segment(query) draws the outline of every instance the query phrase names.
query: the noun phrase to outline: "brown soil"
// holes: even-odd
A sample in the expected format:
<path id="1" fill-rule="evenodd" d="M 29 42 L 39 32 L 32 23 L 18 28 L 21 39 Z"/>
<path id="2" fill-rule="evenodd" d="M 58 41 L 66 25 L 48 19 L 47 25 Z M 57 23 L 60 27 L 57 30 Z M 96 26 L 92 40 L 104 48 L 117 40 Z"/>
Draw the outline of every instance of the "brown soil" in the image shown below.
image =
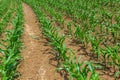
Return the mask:
<path id="1" fill-rule="evenodd" d="M 91 54 L 91 51 L 92 47 L 89 43 L 87 48 L 82 44 L 78 42 L 77 41 L 74 37 L 66 35 L 66 38 L 64 42 L 68 48 L 70 48 L 76 55 L 77 59 L 81 57 L 80 61 L 82 62 L 85 61 L 92 61 L 94 64 L 95 60 L 94 58 Z M 108 80 L 106 79 L 110 80 L 114 80 L 113 75 L 109 75 L 114 73 L 110 73 L 112 72 L 105 70 L 107 71 L 101 70 L 97 70 L 96 70 L 98 74 L 99 72 L 99 79 L 102 80 Z M 74 34 L 75 30 L 75 27 L 73 23 L 71 22 L 73 22 L 72 19 L 68 18 L 64 16 L 63 19 L 65 20 L 64 24 L 64 28 L 65 29 L 61 30 L 61 34 L 64 34 L 62 33 L 66 34 L 67 30 L 66 27 L 68 26 L 66 25 L 69 21 L 71 23 L 71 27 Z M 77 23 L 76 25 L 78 25 Z"/>
<path id="2" fill-rule="evenodd" d="M 65 42 L 64 42 L 68 48 L 70 48 L 76 55 L 77 59 L 81 57 L 80 62 L 87 61 L 92 61 L 94 64 L 95 60 L 94 58 L 91 54 L 90 56 L 91 52 L 90 49 L 91 51 L 91 46 L 88 46 L 88 48 L 85 48 L 83 45 L 83 44 L 76 43 L 72 38 L 68 37 L 66 37 Z M 112 71 L 105 70 L 107 71 L 101 70 L 96 70 L 98 74 L 99 73 L 100 74 L 99 77 L 100 80 L 108 80 L 106 79 L 110 80 L 114 80 L 113 75 L 110 74 L 114 74 L 110 72 Z M 89 56 L 88 57 L 88 55 L 89 55 Z"/>
<path id="3" fill-rule="evenodd" d="M 25 20 L 24 31 L 22 39 L 23 43 L 23 45 L 26 47 L 22 50 L 24 51 L 20 54 L 23 56 L 23 60 L 20 65 L 19 64 L 18 70 L 21 74 L 21 75 L 18 80 L 56 80 L 54 79 L 59 80 L 63 80 L 61 76 L 56 72 L 55 73 L 55 68 L 57 68 L 50 63 L 50 59 L 54 58 L 53 57 L 50 53 L 52 52 L 51 48 L 47 45 L 47 41 L 45 39 L 42 35 L 42 33 L 40 29 L 39 30 L 39 25 L 36 17 L 33 11 L 27 4 L 23 3 L 24 16 Z M 53 62 L 54 65 L 56 65 L 56 62 Z"/>
<path id="4" fill-rule="evenodd" d="M 77 60 L 80 56 L 81 57 L 81 61 L 80 59 L 81 63 L 83 61 L 92 61 L 94 64 L 95 60 L 94 58 L 91 54 L 92 50 L 91 52 L 92 47 L 89 43 L 87 48 L 82 44 L 77 42 L 75 38 L 71 36 L 66 35 L 66 38 L 64 42 L 68 48 L 69 48 L 76 54 Z M 110 80 L 114 80 L 113 75 L 110 74 L 113 74 L 111 71 L 107 70 L 106 71 L 102 70 L 97 70 L 96 70 L 98 74 L 99 72 L 99 79 L 102 80 L 108 80 L 106 79 Z M 65 31 L 67 31 L 66 27 L 68 26 L 66 24 L 69 22 L 70 22 L 72 26 L 71 26 L 73 33 L 75 31 L 75 27 L 72 22 L 73 22 L 72 19 L 68 18 L 63 18 L 65 19 L 64 28 L 65 29 L 61 30 L 62 34 L 61 32 L 62 35 L 63 33 L 66 34 Z"/>
<path id="5" fill-rule="evenodd" d="M 68 17 L 63 16 L 64 22 L 65 20 L 64 25 L 64 29 L 63 27 L 60 31 L 59 29 L 59 33 L 60 35 L 65 34 L 66 34 L 66 38 L 64 42 L 64 44 L 68 47 L 66 48 L 70 48 L 76 55 L 77 59 L 81 57 L 81 61 L 80 59 L 81 63 L 83 61 L 92 61 L 94 64 L 95 60 L 93 56 L 92 54 L 91 56 L 91 50 L 92 48 L 90 44 L 89 44 L 87 48 L 85 48 L 83 44 L 77 42 L 76 39 L 73 38 L 75 37 L 69 36 L 68 37 L 67 24 L 69 21 L 71 23 L 71 27 L 74 34 L 75 30 L 75 27 L 71 18 L 66 18 Z M 113 75 L 112 74 L 114 73 L 109 70 L 103 71 L 105 70 L 97 70 L 96 69 L 97 73 L 99 73 L 99 76 L 100 80 L 108 80 L 106 79 L 110 80 L 114 80 Z M 58 27 L 58 28 L 61 26 L 58 26 L 56 22 L 52 22 L 53 27 Z M 50 16 L 51 15 L 47 16 L 47 19 L 51 21 L 52 20 Z M 78 25 L 77 22 L 76 25 Z"/>
<path id="6" fill-rule="evenodd" d="M 92 50 L 91 52 L 91 50 L 92 48 L 90 44 L 89 44 L 87 48 L 85 48 L 83 44 L 79 43 L 78 43 L 76 39 L 73 38 L 75 37 L 69 36 L 68 37 L 67 23 L 70 22 L 71 23 L 71 27 L 73 32 L 72 35 L 75 31 L 75 27 L 73 23 L 73 20 L 71 18 L 64 16 L 63 15 L 64 23 L 64 27 L 63 28 L 59 30 L 59 33 L 60 35 L 65 34 L 66 35 L 66 39 L 65 39 L 64 43 L 66 46 L 66 47 L 71 49 L 76 55 L 77 59 L 81 57 L 81 61 L 80 59 L 81 63 L 83 61 L 92 61 L 93 63 L 97 61 L 96 60 L 93 56 L 94 55 L 91 55 Z M 114 80 L 113 74 L 114 73 L 109 70 L 97 70 L 96 70 L 98 74 L 99 72 L 99 79 L 102 80 L 108 80 L 106 79 L 110 80 Z M 52 23 L 52 27 L 56 27 L 59 28 L 62 26 L 59 26 L 54 20 Z M 44 12 L 44 10 L 43 13 L 45 13 L 46 17 L 47 19 L 51 21 L 52 19 L 49 14 Z M 76 25 L 78 25 L 77 22 Z"/>

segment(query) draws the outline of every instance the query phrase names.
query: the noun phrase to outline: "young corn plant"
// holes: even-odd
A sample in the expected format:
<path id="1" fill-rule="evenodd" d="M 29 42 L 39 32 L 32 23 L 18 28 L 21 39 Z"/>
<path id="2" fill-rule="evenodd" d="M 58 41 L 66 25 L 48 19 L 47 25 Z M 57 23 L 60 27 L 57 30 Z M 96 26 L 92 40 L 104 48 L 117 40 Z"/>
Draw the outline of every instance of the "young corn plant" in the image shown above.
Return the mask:
<path id="1" fill-rule="evenodd" d="M 62 14 L 58 13 L 57 13 L 54 15 L 56 19 L 56 21 L 60 22 L 60 25 L 61 23 L 63 27 L 64 25 L 64 20 L 62 18 Z"/>
<path id="2" fill-rule="evenodd" d="M 112 53 L 112 51 L 110 47 L 108 46 L 106 46 L 105 49 L 101 49 L 101 54 L 103 58 L 103 63 L 106 69 L 108 66 L 108 62 L 106 61 L 109 61 L 111 57 Z"/>
<path id="3" fill-rule="evenodd" d="M 120 60 L 119 56 L 120 58 L 119 54 L 119 50 L 120 48 L 118 44 L 113 47 L 111 48 L 110 49 L 109 53 L 111 51 L 112 56 L 111 54 L 112 57 L 112 61 L 115 72 L 113 73 L 115 73 L 114 76 L 115 78 L 120 77 Z M 115 69 L 116 65 L 118 69 L 118 70 Z"/>
<path id="4" fill-rule="evenodd" d="M 1 35 L 7 25 L 7 23 L 8 23 L 13 12 L 12 8 L 9 10 L 8 11 L 5 16 L 4 16 L 0 22 L 0 35 Z"/>
<path id="5" fill-rule="evenodd" d="M 95 70 L 91 62 L 85 62 L 75 61 L 77 60 L 75 56 L 74 58 L 70 59 L 67 61 L 62 62 L 62 68 L 58 68 L 58 70 L 63 70 L 67 72 L 68 72 L 69 79 L 72 80 L 89 80 L 87 79 L 92 80 L 99 80 L 98 75 L 95 71 Z M 90 74 L 90 77 L 87 76 Z"/>
<path id="6" fill-rule="evenodd" d="M 92 35 L 90 36 L 89 36 L 92 47 L 93 54 L 94 53 L 95 53 L 97 57 L 98 61 L 99 60 L 100 50 L 100 46 L 99 48 L 100 43 L 104 40 L 102 38 L 100 39 L 95 38 L 97 37 L 93 37 Z"/>
<path id="7" fill-rule="evenodd" d="M 0 48 L 0 52 L 2 56 L 0 58 L 0 73 L 2 77 L 1 79 L 4 80 L 13 80 L 17 75 L 18 77 L 18 72 L 16 71 L 17 67 L 17 66 L 19 63 L 20 58 L 21 60 L 20 51 L 22 44 L 20 40 L 21 34 L 22 34 L 23 18 L 22 12 L 21 8 L 22 9 L 21 5 L 21 1 L 17 1 L 17 2 L 19 5 L 20 6 L 17 11 L 17 15 L 14 16 L 16 17 L 12 20 L 13 30 L 7 30 L 6 33 L 6 37 L 7 39 L 2 41 L 4 41 L 3 43 L 0 43 L 0 45 L 4 48 Z M 8 44 L 3 44 L 5 43 L 4 42 L 7 43 Z"/>
<path id="8" fill-rule="evenodd" d="M 12 1 L 10 0 L 1 0 L 0 3 L 0 13 L 1 11 L 0 15 L 0 19 L 1 21 L 2 17 L 4 17 L 5 14 L 9 11 L 10 7 L 10 6 L 12 3 Z"/>
<path id="9" fill-rule="evenodd" d="M 68 22 L 67 25 L 68 35 L 71 35 L 72 37 L 72 27 L 70 22 Z"/>
<path id="10" fill-rule="evenodd" d="M 119 71 L 119 61 L 120 63 L 119 54 L 119 47 L 120 46 L 116 45 L 112 47 L 105 45 L 105 48 L 101 49 L 103 48 L 100 48 L 100 53 L 102 56 L 102 61 L 104 62 L 102 62 L 104 69 L 111 67 L 113 68 L 115 72 L 114 71 L 115 75 L 115 76 L 119 76 L 119 74 L 118 74 L 120 70 Z M 116 71 L 115 67 L 117 67 L 118 69 L 118 71 Z"/>
<path id="11" fill-rule="evenodd" d="M 82 29 L 80 25 L 79 24 L 76 28 L 75 33 L 74 34 L 77 39 L 82 43 L 85 43 L 85 33 L 83 29 Z"/>
<path id="12" fill-rule="evenodd" d="M 96 73 L 95 74 L 93 69 L 90 65 L 84 68 L 81 67 L 82 64 L 81 63 L 77 63 L 77 59 L 76 56 L 73 60 L 72 56 L 73 57 L 75 56 L 74 53 L 70 52 L 72 53 L 69 53 L 69 50 L 66 46 L 65 47 L 63 43 L 65 39 L 65 36 L 64 35 L 60 36 L 56 29 L 53 28 L 55 27 L 52 27 L 48 20 L 44 18 L 44 15 L 42 14 L 37 6 L 34 6 L 36 5 L 31 3 L 33 2 L 34 4 L 34 1 L 31 0 L 31 2 L 27 1 L 33 8 L 38 16 L 40 20 L 40 23 L 41 21 L 43 27 L 42 27 L 44 35 L 49 38 L 50 43 L 55 51 L 56 51 L 55 55 L 57 54 L 58 59 L 60 60 L 60 65 L 58 66 L 60 66 L 59 70 L 61 70 L 61 69 L 68 73 L 71 79 L 80 80 L 78 79 L 85 80 L 86 80 L 88 75 L 88 71 L 89 72 L 93 73 L 91 74 L 92 76 L 91 75 L 90 80 L 98 80 L 98 75 Z M 77 73 L 77 77 L 76 75 Z"/>

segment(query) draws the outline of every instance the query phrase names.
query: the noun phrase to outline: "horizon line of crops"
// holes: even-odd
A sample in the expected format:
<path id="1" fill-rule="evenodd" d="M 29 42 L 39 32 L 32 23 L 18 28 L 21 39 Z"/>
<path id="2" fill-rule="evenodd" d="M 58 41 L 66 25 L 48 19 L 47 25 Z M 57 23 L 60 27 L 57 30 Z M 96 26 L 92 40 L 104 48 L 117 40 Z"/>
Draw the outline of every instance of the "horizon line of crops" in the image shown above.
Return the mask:
<path id="1" fill-rule="evenodd" d="M 82 20 L 84 20 L 88 15 L 88 18 L 91 14 L 92 13 L 96 14 L 94 13 L 97 12 L 101 12 L 102 8 L 103 9 L 103 13 L 108 7 L 109 10 L 112 9 L 111 11 L 115 13 L 115 12 L 119 12 L 116 10 L 118 10 L 117 8 L 119 5 L 120 1 L 118 0 L 106 0 L 108 1 L 104 0 L 98 0 L 94 1 L 86 0 L 87 1 L 81 0 L 82 1 L 76 0 L 75 1 L 73 0 L 69 1 L 65 0 L 59 0 L 61 1 L 57 0 L 40 0 L 38 1 L 44 3 L 42 4 L 46 3 L 45 4 L 53 9 L 54 9 L 58 12 L 60 12 L 60 13 L 69 15 L 71 18 L 78 18 Z M 83 16 L 86 15 L 86 17 Z M 88 12 L 91 11 L 90 13 Z M 109 13 L 108 15 L 110 15 Z"/>
<path id="2" fill-rule="evenodd" d="M 91 21 L 90 23 L 90 26 L 87 25 L 88 24 L 88 22 L 84 22 L 84 18 L 82 22 L 85 23 L 83 26 L 81 22 L 80 25 L 82 30 L 85 30 L 83 32 L 89 33 L 90 31 L 96 35 L 101 36 L 100 34 L 102 34 L 104 38 L 104 36 L 107 36 L 106 39 L 107 40 L 107 38 L 110 34 L 108 34 L 109 31 L 111 33 L 112 37 L 114 38 L 112 39 L 115 42 L 118 41 L 120 38 L 119 36 L 120 36 L 119 31 L 120 31 L 120 27 L 119 27 L 119 24 L 115 24 L 114 23 L 112 24 L 110 23 L 111 26 L 110 27 L 108 27 L 109 25 L 106 26 L 106 24 L 102 24 L 102 25 L 100 25 L 100 26 L 96 27 L 96 23 L 97 25 L 101 23 L 97 23 L 100 22 L 99 19 L 96 19 L 96 21 L 98 21 L 98 22 L 95 22 L 94 18 L 92 18 L 93 16 L 96 16 L 96 13 L 92 13 L 90 14 L 91 17 L 87 17 L 85 19 L 89 19 L 90 18 Z M 53 9 L 51 8 L 51 6 L 54 6 L 52 5 L 53 3 L 54 5 L 58 3 L 56 3 L 54 4 L 54 2 L 57 2 L 57 0 L 55 1 L 54 0 L 51 1 L 51 0 L 49 1 L 49 0 L 46 1 L 46 0 L 43 1 L 42 0 L 38 1 L 36 0 L 38 4 L 37 4 L 40 7 L 42 6 L 42 10 L 44 7 L 45 11 L 47 11 L 48 13 L 50 13 L 48 14 L 49 16 L 59 16 L 59 14 L 61 14 L 61 13 L 55 12 L 55 10 L 54 9 L 55 7 L 53 7 Z M 105 12 L 105 13 L 101 13 L 100 16 L 102 16 L 104 18 L 105 17 L 106 19 L 111 19 L 111 16 L 112 14 L 111 13 L 106 14 L 107 13 L 106 11 L 106 9 L 101 12 Z M 62 18 L 62 15 L 60 15 L 60 18 L 56 18 L 56 19 L 61 19 L 62 22 L 64 22 L 64 19 L 61 19 Z M 96 28 L 99 28 L 100 27 L 100 29 L 99 32 L 96 33 L 95 30 L 96 30 Z M 73 23 L 74 24 L 74 27 L 77 27 L 76 23 Z M 119 16 L 117 15 L 115 13 L 116 17 L 115 18 L 117 18 L 118 17 L 119 18 Z M 85 17 L 86 15 L 83 14 L 83 17 Z M 109 1 L 106 2 L 107 6 L 108 4 L 107 4 Z M 85 11 L 87 12 L 87 7 Z M 83 28 L 84 26 L 86 26 L 86 28 Z M 51 3 L 51 6 L 50 6 L 50 4 L 47 3 Z M 104 21 L 102 23 L 106 23 Z M 107 23 L 109 22 L 106 20 Z M 76 3 L 79 1 L 76 1 Z M 102 33 L 104 32 L 105 34 Z M 41 2 L 43 3 L 41 4 Z M 72 5 L 73 3 L 71 3 Z M 57 5 L 58 7 L 59 5 Z M 93 7 L 94 5 L 92 5 Z M 95 9 L 93 8 L 93 10 Z M 88 13 L 90 13 L 90 11 Z M 78 15 L 76 15 L 77 17 Z M 88 14 L 87 16 L 89 16 Z M 106 18 L 105 16 L 107 16 Z M 116 21 L 117 23 L 119 23 Z M 91 28 L 90 30 L 89 28 Z M 99 10 L 99 7 L 98 7 Z M 114 19 L 117 20 L 117 19 Z M 112 2 L 111 3 L 112 4 Z M 48 6 L 46 7 L 46 6 Z M 90 27 L 90 26 L 92 26 Z M 72 28 L 74 28 L 72 27 Z M 58 1 L 59 2 L 59 1 Z M 67 2 L 67 1 L 66 1 Z M 113 1 L 114 2 L 114 1 Z M 94 3 L 94 2 L 93 2 Z M 102 3 L 102 2 L 101 2 Z M 69 3 L 70 4 L 70 3 Z M 61 5 L 61 4 L 60 4 Z M 49 5 L 49 6 L 48 5 Z M 40 8 L 41 9 L 41 8 Z M 50 15 L 49 14 L 50 14 Z M 103 16 L 102 15 L 103 15 Z M 85 20 L 86 21 L 86 20 Z M 114 21 L 113 21 L 114 22 Z M 78 25 L 79 26 L 79 25 Z M 88 27 L 87 27 L 88 26 Z M 92 27 L 93 26 L 93 27 Z M 109 28 L 110 28 L 110 29 Z M 108 36 L 107 35 L 108 35 Z"/>
<path id="3" fill-rule="evenodd" d="M 50 45 L 52 46 L 54 51 L 55 51 L 54 55 L 58 62 L 58 66 L 57 70 L 61 72 L 61 71 L 65 71 L 66 74 L 63 75 L 69 76 L 68 79 L 86 80 L 88 79 L 88 74 L 90 74 L 89 80 L 100 80 L 98 79 L 98 75 L 95 71 L 93 66 L 91 62 L 88 62 L 86 63 L 78 61 L 76 57 L 74 52 L 68 48 L 63 44 L 65 37 L 65 35 L 59 36 L 59 34 L 56 28 L 53 28 L 50 22 L 50 21 L 47 20 L 41 12 L 38 7 L 40 7 L 36 5 L 35 2 L 31 1 L 24 1 L 26 2 L 33 8 L 39 19 L 42 24 L 42 27 L 43 33 L 49 41 Z M 82 68 L 83 67 L 85 68 Z"/>
<path id="4" fill-rule="evenodd" d="M 48 11 L 48 13 L 52 14 L 48 16 L 59 16 L 60 13 L 61 14 L 65 13 L 68 14 L 72 13 L 70 11 L 71 9 L 74 15 L 75 13 L 77 14 L 72 17 L 75 17 L 76 16 L 80 18 L 81 21 L 77 20 L 81 23 L 79 23 L 82 27 L 86 27 L 88 29 L 86 30 L 91 30 L 91 28 L 93 32 L 95 32 L 96 26 L 100 27 L 100 29 L 101 33 L 105 32 L 104 30 L 103 32 L 104 28 L 106 30 L 106 33 L 110 31 L 112 32 L 113 37 L 115 37 L 120 36 L 119 33 L 116 33 L 115 34 L 115 30 L 117 30 L 116 32 L 118 32 L 120 30 L 119 25 L 119 21 L 120 15 L 118 15 L 120 11 L 116 9 L 119 5 L 120 1 L 117 0 L 113 1 L 100 1 L 102 0 L 97 1 L 93 1 L 89 3 L 86 1 L 80 0 L 82 1 L 77 0 L 74 2 L 71 0 L 71 4 L 69 1 L 65 0 L 61 1 L 57 0 L 36 0 L 38 4 L 39 7 L 43 7 L 45 11 Z M 105 6 L 102 10 L 101 12 L 101 7 L 105 5 L 101 5 L 103 4 L 105 4 L 108 6 Z M 62 11 L 66 11 L 65 12 L 57 13 L 61 11 L 62 8 Z M 111 27 L 112 29 L 110 30 L 109 28 Z M 113 4 L 116 3 L 116 5 Z M 62 17 L 58 18 L 59 19 Z M 42 5 L 41 3 L 42 1 Z M 57 7 L 57 11 L 56 9 Z M 62 18 L 61 20 L 63 20 Z M 82 4 L 79 4 L 80 3 Z M 89 6 L 86 6 L 87 5 Z M 46 6 L 48 7 L 45 7 Z M 97 7 L 94 7 L 95 6 Z M 76 8 L 77 7 L 79 8 Z M 59 9 L 61 10 L 58 10 Z M 60 15 L 61 16 L 63 15 Z"/>
<path id="5" fill-rule="evenodd" d="M 11 24 L 12 24 L 13 29 L 11 30 L 9 30 L 5 31 L 6 35 L 6 39 L 3 39 L 1 43 L 0 44 L 1 47 L 4 47 L 2 48 L 0 48 L 0 55 L 1 53 L 0 60 L 0 70 L 1 80 L 13 80 L 18 76 L 19 76 L 18 72 L 16 70 L 18 65 L 21 58 L 20 54 L 21 50 L 20 52 L 22 45 L 22 43 L 20 39 L 23 31 L 23 17 L 22 2 L 19 0 L 12 0 L 12 2 L 16 2 L 18 6 L 17 7 L 16 14 L 12 20 Z"/>

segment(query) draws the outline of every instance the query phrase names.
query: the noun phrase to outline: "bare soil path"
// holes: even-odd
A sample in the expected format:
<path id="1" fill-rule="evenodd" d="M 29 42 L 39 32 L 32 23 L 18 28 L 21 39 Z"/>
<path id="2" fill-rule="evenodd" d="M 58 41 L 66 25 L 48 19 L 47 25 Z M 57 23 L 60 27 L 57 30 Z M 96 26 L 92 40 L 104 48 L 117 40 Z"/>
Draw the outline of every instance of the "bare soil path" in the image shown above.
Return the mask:
<path id="1" fill-rule="evenodd" d="M 23 7 L 24 15 L 25 20 L 23 37 L 22 36 L 23 45 L 26 47 L 22 50 L 24 51 L 20 54 L 23 56 L 23 60 L 18 68 L 18 72 L 19 71 L 21 75 L 18 80 L 63 80 L 61 76 L 57 73 L 55 71 L 55 66 L 51 65 L 49 60 L 54 57 L 50 54 L 49 53 L 53 51 L 51 49 L 48 45 L 47 47 L 47 42 L 43 36 L 42 35 L 42 31 L 40 30 L 40 26 L 36 17 L 36 16 L 33 11 L 27 4 L 23 3 Z"/>

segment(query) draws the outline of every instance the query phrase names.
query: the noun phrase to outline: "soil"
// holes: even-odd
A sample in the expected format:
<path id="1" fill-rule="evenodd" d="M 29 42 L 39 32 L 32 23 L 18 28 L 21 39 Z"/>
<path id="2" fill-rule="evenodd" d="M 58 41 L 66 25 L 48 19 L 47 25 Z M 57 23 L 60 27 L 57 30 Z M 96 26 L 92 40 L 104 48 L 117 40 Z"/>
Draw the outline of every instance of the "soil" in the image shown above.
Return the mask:
<path id="1" fill-rule="evenodd" d="M 42 35 L 42 31 L 40 29 L 40 24 L 39 24 L 35 14 L 33 11 L 27 4 L 23 3 L 24 18 L 25 20 L 24 28 L 24 32 L 22 38 L 23 43 L 24 47 L 23 52 L 22 50 L 21 56 L 23 56 L 23 59 L 21 63 L 18 68 L 18 72 L 19 71 L 21 75 L 18 80 L 63 80 L 63 78 L 55 71 L 56 67 L 57 62 L 56 64 L 55 60 L 53 63 L 50 63 L 50 61 L 53 57 L 54 58 L 50 53 L 52 53 L 52 51 L 51 47 L 48 46 L 48 42 L 46 40 Z"/>
<path id="2" fill-rule="evenodd" d="M 50 63 L 52 58 L 53 60 L 54 56 L 51 53 L 53 52 L 51 48 L 46 40 L 42 35 L 42 31 L 40 29 L 40 25 L 33 11 L 27 4 L 23 3 L 23 7 L 24 13 L 25 22 L 24 31 L 22 39 L 25 47 L 22 52 L 23 60 L 20 65 L 18 69 L 21 74 L 21 77 L 20 75 L 19 80 L 65 80 L 60 74 L 55 71 L 56 66 L 57 62 L 55 61 L 51 63 Z M 64 29 L 60 30 L 60 33 L 58 34 L 66 34 L 66 39 L 65 40 L 64 44 L 69 48 L 73 50 L 74 51 L 78 59 L 81 55 L 82 56 L 81 61 L 93 61 L 90 56 L 87 56 L 90 54 L 91 46 L 88 46 L 88 48 L 86 48 L 82 45 L 84 44 L 79 44 L 71 37 L 67 35 L 67 25 L 66 25 L 69 21 L 71 24 L 72 20 L 70 18 L 64 17 L 63 18 L 65 21 L 64 25 Z M 109 71 L 98 70 L 96 71 L 100 74 L 99 76 L 100 80 L 114 80 L 113 75 L 109 75 L 109 74 L 113 74 Z M 57 26 L 58 26 L 56 22 L 53 22 L 52 25 Z M 50 20 L 52 19 L 48 16 L 45 17 Z M 70 25 L 74 26 L 73 24 Z M 74 32 L 74 29 L 73 30 Z"/>
<path id="3" fill-rule="evenodd" d="M 95 61 L 94 57 L 91 55 L 91 51 L 92 47 L 89 43 L 87 48 L 81 43 L 77 42 L 77 41 L 74 37 L 67 35 L 66 36 L 66 40 L 65 38 L 64 44 L 66 44 L 66 46 L 72 50 L 76 55 L 77 59 L 81 57 L 80 61 L 82 62 L 85 61 L 90 61 L 94 63 Z M 99 72 L 99 79 L 102 80 L 108 80 L 106 79 L 110 80 L 114 80 L 113 75 L 109 75 L 114 73 L 110 73 L 112 72 L 105 70 L 107 71 L 101 70 L 97 70 L 96 70 L 98 74 Z M 66 25 L 69 21 L 71 23 L 71 27 L 73 32 L 75 32 L 75 27 L 73 23 L 71 22 L 73 22 L 72 19 L 66 17 L 66 19 L 64 16 L 63 18 L 65 21 L 63 30 L 61 30 L 61 34 L 64 34 L 62 33 L 66 34 L 67 30 L 66 27 L 68 26 Z"/>
<path id="4" fill-rule="evenodd" d="M 71 23 L 71 27 L 73 32 L 75 32 L 75 27 L 71 18 L 63 16 L 64 22 L 65 20 L 64 25 L 64 29 L 63 27 L 60 31 L 59 29 L 59 33 L 60 35 L 65 34 L 66 35 L 66 39 L 65 39 L 64 43 L 66 46 L 66 47 L 71 49 L 76 55 L 77 59 L 81 57 L 80 61 L 82 62 L 83 61 L 88 61 L 95 62 L 95 60 L 93 56 L 92 54 L 91 56 L 91 52 L 93 51 L 91 51 L 92 47 L 89 43 L 87 48 L 82 44 L 77 42 L 77 40 L 73 37 L 68 35 L 67 26 L 66 24 L 69 22 Z M 109 70 L 96 70 L 99 75 L 100 80 L 108 80 L 106 79 L 110 80 L 114 80 L 113 76 L 113 72 L 112 72 Z M 60 27 L 56 22 L 52 22 L 53 27 L 55 27 L 60 28 Z M 47 13 L 44 14 L 47 14 L 47 15 L 46 15 L 47 19 L 51 21 L 52 20 L 49 14 L 49 17 L 48 15 Z"/>
<path id="5" fill-rule="evenodd" d="M 45 38 L 42 34 L 42 30 L 40 28 L 40 24 L 36 16 L 31 7 L 24 3 L 23 4 L 24 17 L 25 21 L 24 28 L 24 32 L 22 37 L 23 45 L 24 45 L 23 48 L 21 55 L 24 58 L 18 67 L 18 71 L 19 71 L 21 75 L 20 76 L 17 80 L 65 80 L 60 74 L 55 71 L 57 63 L 57 62 L 52 60 L 54 57 L 51 53 L 53 53 L 52 49 L 48 44 L 47 40 Z M 75 53 L 78 59 L 81 55 L 82 56 L 81 61 L 92 61 L 90 56 L 86 56 L 91 52 L 91 47 L 86 48 L 81 44 L 77 44 L 70 36 L 66 35 L 66 39 L 65 40 L 64 44 L 74 52 L 76 52 Z M 100 76 L 100 80 L 114 80 L 113 77 L 113 76 L 108 75 L 111 74 L 110 71 L 108 71 L 98 70 L 97 72 L 101 74 Z M 65 25 L 69 22 L 73 22 L 72 21 L 71 19 L 64 16 L 63 18 L 65 21 L 64 25 L 64 29 L 60 30 L 60 34 L 66 33 L 64 34 L 66 34 L 67 30 L 67 25 Z M 10 28 L 5 28 L 8 29 L 12 29 L 12 26 L 8 27 Z M 57 23 L 53 23 L 52 25 L 56 25 L 57 27 Z M 73 23 L 72 26 L 74 26 Z M 2 37 L 4 36 L 3 34 Z M 49 19 L 51 19 L 50 17 Z M 1 37 L 0 39 L 1 41 Z M 52 61 L 51 63 L 51 59 Z"/>

